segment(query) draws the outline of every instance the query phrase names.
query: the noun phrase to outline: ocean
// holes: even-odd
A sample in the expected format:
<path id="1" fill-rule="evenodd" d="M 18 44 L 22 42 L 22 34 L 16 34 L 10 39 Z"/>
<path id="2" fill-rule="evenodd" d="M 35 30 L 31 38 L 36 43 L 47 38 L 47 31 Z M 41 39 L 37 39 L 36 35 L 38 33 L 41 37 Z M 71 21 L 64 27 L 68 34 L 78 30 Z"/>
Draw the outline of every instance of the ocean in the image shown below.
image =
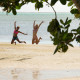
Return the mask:
<path id="1" fill-rule="evenodd" d="M 54 18 L 55 18 L 55 14 L 53 13 L 48 13 L 50 12 L 46 13 L 41 13 L 43 12 L 39 13 L 41 12 L 36 13 L 32 12 L 34 13 L 18 13 L 17 15 L 13 15 L 12 13 L 7 14 L 4 12 L 0 12 L 0 42 L 11 42 L 13 35 L 14 27 L 14 23 L 16 20 L 16 26 L 20 26 L 20 31 L 28 34 L 29 35 L 18 34 L 19 39 L 25 41 L 29 44 L 33 43 L 32 42 L 33 25 L 34 20 L 36 20 L 36 24 L 38 24 L 42 21 L 44 21 L 44 22 L 40 27 L 38 31 L 38 37 L 42 37 L 42 41 L 41 39 L 40 44 L 53 44 L 53 43 L 50 38 L 50 36 L 51 36 L 49 32 L 47 32 L 47 28 L 49 24 L 50 21 Z M 71 24 L 70 30 L 74 28 L 77 28 L 79 24 L 79 20 L 78 20 L 73 17 L 75 16 L 69 13 L 63 12 L 65 13 L 57 13 L 57 17 L 59 21 L 61 19 L 66 20 L 67 17 L 69 17 L 69 19 L 73 19 L 72 23 Z M 75 45 L 79 44 L 78 43 L 77 44 L 74 40 L 73 44 Z"/>

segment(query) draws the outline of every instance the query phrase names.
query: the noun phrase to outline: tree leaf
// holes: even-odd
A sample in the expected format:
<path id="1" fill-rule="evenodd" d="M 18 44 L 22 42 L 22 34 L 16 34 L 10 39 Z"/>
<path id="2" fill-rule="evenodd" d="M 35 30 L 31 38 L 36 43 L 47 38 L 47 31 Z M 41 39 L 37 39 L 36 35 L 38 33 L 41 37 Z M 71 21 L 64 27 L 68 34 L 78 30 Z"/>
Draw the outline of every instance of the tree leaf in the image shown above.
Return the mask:
<path id="1" fill-rule="evenodd" d="M 67 28 L 67 30 L 70 26 L 70 24 L 69 24 L 64 28 Z"/>
<path id="2" fill-rule="evenodd" d="M 58 34 L 59 30 L 60 32 L 59 23 L 57 19 L 52 19 L 52 20 L 49 24 L 48 29 L 47 27 L 47 31 L 51 33 L 51 35 L 55 35 Z"/>
<path id="3" fill-rule="evenodd" d="M 73 2 L 71 0 L 68 4 L 68 6 L 72 6 L 73 4 Z"/>
<path id="4" fill-rule="evenodd" d="M 72 1 L 70 0 L 65 0 L 68 1 Z"/>
<path id="5" fill-rule="evenodd" d="M 51 6 L 52 6 L 59 0 L 51 0 Z"/>
<path id="6" fill-rule="evenodd" d="M 68 20 L 68 17 L 67 17 L 65 22 L 64 25 L 65 26 Z"/>
<path id="7" fill-rule="evenodd" d="M 34 3 L 38 0 L 31 0 L 32 3 Z"/>
<path id="8" fill-rule="evenodd" d="M 60 19 L 60 21 L 64 26 L 64 23 L 62 19 Z"/>
<path id="9" fill-rule="evenodd" d="M 55 54 L 58 50 L 58 44 L 57 46 L 53 54 Z"/>
<path id="10" fill-rule="evenodd" d="M 25 2 L 29 3 L 31 1 L 29 0 L 25 0 Z"/>
<path id="11" fill-rule="evenodd" d="M 80 34 L 80 27 L 77 28 L 77 33 Z"/>
<path id="12" fill-rule="evenodd" d="M 17 13 L 15 8 L 12 8 L 12 12 L 15 16 Z"/>
<path id="13" fill-rule="evenodd" d="M 16 6 L 16 9 L 20 9 L 22 7 L 20 6 Z"/>
<path id="14" fill-rule="evenodd" d="M 76 40 L 79 44 L 80 42 L 80 36 L 79 34 L 76 38 Z"/>
<path id="15" fill-rule="evenodd" d="M 70 30 L 73 31 L 77 32 L 77 30 L 75 29 Z"/>
<path id="16" fill-rule="evenodd" d="M 11 12 L 11 8 L 9 7 L 7 11 L 9 14 Z"/>
<path id="17" fill-rule="evenodd" d="M 45 2 L 49 0 L 40 0 Z"/>
<path id="18" fill-rule="evenodd" d="M 68 46 L 64 44 L 62 48 L 62 51 L 65 52 L 68 50 Z"/>
<path id="19" fill-rule="evenodd" d="M 35 6 L 36 7 L 34 8 L 40 10 L 38 9 L 43 7 L 43 2 L 36 2 Z"/>
<path id="20" fill-rule="evenodd" d="M 65 41 L 68 34 L 68 33 L 65 32 L 62 37 L 62 41 L 63 39 Z"/>
<path id="21" fill-rule="evenodd" d="M 77 18 L 80 18 L 80 14 L 75 14 L 76 19 Z"/>
<path id="22" fill-rule="evenodd" d="M 69 43 L 68 45 L 72 47 L 75 47 L 73 45 Z"/>
<path id="23" fill-rule="evenodd" d="M 60 1 L 64 6 L 66 4 L 66 0 L 60 0 Z"/>
<path id="24" fill-rule="evenodd" d="M 65 20 L 64 27 L 66 25 L 70 25 L 70 24 L 72 20 L 70 19 L 69 21 L 68 18 L 66 18 L 66 22 Z"/>
<path id="25" fill-rule="evenodd" d="M 70 24 L 72 20 L 71 19 L 67 21 L 66 24 L 67 25 L 68 24 L 69 25 Z"/>
<path id="26" fill-rule="evenodd" d="M 78 9 L 74 8 L 73 10 L 72 8 L 70 12 L 73 14 L 79 14 L 79 13 Z"/>

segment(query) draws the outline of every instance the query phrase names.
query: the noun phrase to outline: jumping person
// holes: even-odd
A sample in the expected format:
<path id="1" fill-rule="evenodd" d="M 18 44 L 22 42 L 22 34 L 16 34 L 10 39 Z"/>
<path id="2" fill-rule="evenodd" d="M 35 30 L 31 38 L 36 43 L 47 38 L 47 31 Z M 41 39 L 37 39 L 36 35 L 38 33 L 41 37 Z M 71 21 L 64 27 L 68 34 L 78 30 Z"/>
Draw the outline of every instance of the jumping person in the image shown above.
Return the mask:
<path id="1" fill-rule="evenodd" d="M 25 41 L 21 41 L 19 40 L 17 35 L 19 34 L 17 33 L 25 34 L 23 35 L 28 35 L 24 33 L 19 31 L 20 27 L 18 25 L 16 28 L 16 20 L 14 23 L 14 28 L 13 37 L 11 43 L 11 44 L 15 43 L 16 46 L 16 42 L 13 42 L 16 40 L 20 43 L 27 43 Z"/>
<path id="2" fill-rule="evenodd" d="M 39 28 L 43 22 L 43 21 L 38 25 L 37 23 L 35 26 L 35 22 L 34 20 L 33 27 L 33 33 L 32 44 L 36 43 L 37 45 L 39 43 L 42 38 L 40 37 L 38 40 L 37 33 Z"/>

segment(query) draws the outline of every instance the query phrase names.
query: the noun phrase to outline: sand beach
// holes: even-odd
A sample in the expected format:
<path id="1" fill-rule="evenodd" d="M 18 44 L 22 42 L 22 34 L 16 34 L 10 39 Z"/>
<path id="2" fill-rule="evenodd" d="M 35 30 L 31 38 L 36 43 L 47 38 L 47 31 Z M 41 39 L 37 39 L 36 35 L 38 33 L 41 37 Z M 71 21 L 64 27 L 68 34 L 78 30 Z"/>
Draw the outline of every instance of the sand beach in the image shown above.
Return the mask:
<path id="1" fill-rule="evenodd" d="M 65 53 L 59 53 L 57 52 L 54 56 L 53 53 L 54 49 L 55 51 L 55 46 L 54 46 L 50 44 L 49 45 L 47 44 L 31 45 L 33 44 L 20 44 L 14 45 L 13 43 L 13 45 L 9 43 L 0 43 L 0 75 L 1 75 L 0 79 L 4 80 L 6 79 L 1 78 L 3 76 L 4 77 L 3 73 L 4 74 L 5 72 L 5 76 L 8 76 L 7 74 L 12 70 L 13 70 L 13 73 L 18 74 L 15 72 L 15 68 L 18 72 L 19 70 L 17 69 L 23 70 L 21 69 L 28 71 L 26 70 L 30 70 L 32 75 L 32 71 L 35 75 L 34 76 L 38 74 L 39 71 L 39 77 L 40 75 L 41 74 L 45 75 L 49 75 L 44 73 L 44 72 L 53 71 L 57 71 L 57 72 L 59 75 L 61 70 L 63 74 L 64 73 L 65 73 L 63 77 L 59 76 L 61 77 L 54 77 L 54 78 L 49 76 L 48 78 L 43 78 L 39 79 L 35 78 L 34 80 L 80 80 L 80 75 L 78 74 L 80 69 L 80 48 L 78 47 L 73 47 L 75 48 L 69 47 L 69 50 Z M 72 74 L 71 73 L 72 72 L 77 74 L 73 74 L 72 75 L 67 77 L 66 75 L 67 73 L 65 72 L 71 72 L 68 74 Z M 21 79 L 12 79 L 15 80 L 23 80 Z M 7 80 L 11 80 L 9 77 Z M 28 80 L 33 80 L 32 78 Z M 26 78 L 22 79 L 25 80 L 26 80 Z M 27 72 L 23 72 L 26 73 L 27 75 Z M 37 74 L 36 72 L 37 71 Z M 53 75 L 53 72 L 52 73 Z"/>

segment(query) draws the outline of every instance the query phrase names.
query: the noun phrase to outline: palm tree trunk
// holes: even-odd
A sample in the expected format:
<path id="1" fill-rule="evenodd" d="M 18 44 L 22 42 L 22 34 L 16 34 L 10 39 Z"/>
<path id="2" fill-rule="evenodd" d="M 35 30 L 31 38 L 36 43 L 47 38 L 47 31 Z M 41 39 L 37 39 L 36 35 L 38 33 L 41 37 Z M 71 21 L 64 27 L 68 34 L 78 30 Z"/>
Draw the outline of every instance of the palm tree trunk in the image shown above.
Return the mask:
<path id="1" fill-rule="evenodd" d="M 75 5 L 80 12 L 80 0 L 72 0 Z"/>

